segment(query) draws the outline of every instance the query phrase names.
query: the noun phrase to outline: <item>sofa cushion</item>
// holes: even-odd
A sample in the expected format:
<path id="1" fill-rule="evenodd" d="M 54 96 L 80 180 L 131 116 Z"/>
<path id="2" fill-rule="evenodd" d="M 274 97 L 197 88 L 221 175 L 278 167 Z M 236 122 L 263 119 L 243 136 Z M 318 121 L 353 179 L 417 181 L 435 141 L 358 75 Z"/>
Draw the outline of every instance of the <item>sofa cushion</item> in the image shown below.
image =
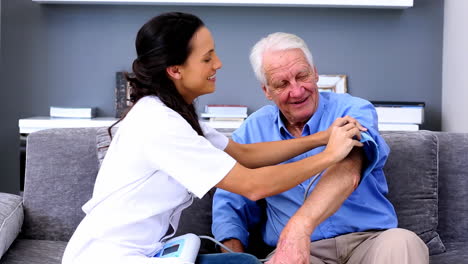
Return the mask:
<path id="1" fill-rule="evenodd" d="M 388 144 L 391 150 L 386 164 L 384 170 L 388 183 L 389 191 L 388 197 L 393 204 L 396 210 L 400 227 L 414 231 L 427 245 L 431 255 L 440 253 L 446 250 L 436 230 L 438 226 L 438 140 L 435 134 L 428 131 L 419 131 L 417 132 L 384 132 L 382 135 Z"/>
<path id="2" fill-rule="evenodd" d="M 32 239 L 68 241 L 85 214 L 81 208 L 91 197 L 98 167 L 95 149 L 95 142 L 96 128 L 58 128 L 38 131 L 28 135 L 24 195 L 23 193 L 24 221 L 22 233 L 23 238 Z"/>
<path id="3" fill-rule="evenodd" d="M 468 243 L 466 242 L 444 242 L 444 244 L 446 248 L 446 252 L 439 254 L 431 256 L 430 257 L 430 263 L 433 264 L 445 264 L 464 263 L 468 263 Z"/>
<path id="4" fill-rule="evenodd" d="M 193 233 L 197 235 L 201 235 L 213 237 L 211 230 L 212 220 L 212 201 L 216 188 L 212 188 L 202 199 L 194 198 L 193 204 L 189 207 L 185 209 L 182 213 L 177 231 L 175 235 L 176 236 L 182 235 L 188 233 Z M 200 252 L 201 254 L 210 253 L 216 253 L 216 247 L 214 242 L 204 239 L 201 240 Z"/>
<path id="5" fill-rule="evenodd" d="M 0 261 L 0 264 L 60 264 L 67 242 L 59 241 L 37 240 L 18 239 L 13 243 L 11 247 L 5 255 Z"/>
<path id="6" fill-rule="evenodd" d="M 118 129 L 118 126 L 116 126 L 111 129 L 111 134 L 110 136 L 109 132 L 108 127 L 101 127 L 97 129 L 96 134 L 96 151 L 97 157 L 99 164 L 99 166 L 102 165 L 102 161 L 103 161 L 111 142 L 111 136 L 112 135 L 113 136 L 115 135 Z"/>
<path id="7" fill-rule="evenodd" d="M 455 133 L 437 132 L 439 143 L 439 222 L 438 231 L 444 242 L 468 242 L 468 204 L 467 200 L 468 194 L 468 133 Z"/>
<path id="8" fill-rule="evenodd" d="M 4 193 L 0 193 L 0 258 L 8 249 L 12 243 L 16 238 L 20 232 L 24 217 L 23 210 L 22 201 L 22 197 L 16 195 Z"/>

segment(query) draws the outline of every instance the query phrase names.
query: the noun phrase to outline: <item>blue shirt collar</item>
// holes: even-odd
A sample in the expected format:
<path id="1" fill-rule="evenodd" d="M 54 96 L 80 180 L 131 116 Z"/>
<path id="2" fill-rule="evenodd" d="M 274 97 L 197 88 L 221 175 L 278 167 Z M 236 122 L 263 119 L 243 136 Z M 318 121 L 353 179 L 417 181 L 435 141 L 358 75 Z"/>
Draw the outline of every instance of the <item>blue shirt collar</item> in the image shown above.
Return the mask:
<path id="1" fill-rule="evenodd" d="M 325 110 L 328 101 L 327 99 L 323 97 L 321 93 L 319 93 L 319 103 L 317 108 L 315 112 L 312 116 L 307 122 L 304 127 L 302 133 L 303 137 L 311 134 L 311 131 L 317 131 L 320 124 L 320 119 L 322 118 L 323 114 L 322 114 Z M 294 138 L 293 137 L 289 132 L 286 127 L 282 119 L 282 114 L 277 106 L 276 107 L 276 123 L 278 127 L 278 129 L 281 135 L 284 139 L 290 138 Z"/>

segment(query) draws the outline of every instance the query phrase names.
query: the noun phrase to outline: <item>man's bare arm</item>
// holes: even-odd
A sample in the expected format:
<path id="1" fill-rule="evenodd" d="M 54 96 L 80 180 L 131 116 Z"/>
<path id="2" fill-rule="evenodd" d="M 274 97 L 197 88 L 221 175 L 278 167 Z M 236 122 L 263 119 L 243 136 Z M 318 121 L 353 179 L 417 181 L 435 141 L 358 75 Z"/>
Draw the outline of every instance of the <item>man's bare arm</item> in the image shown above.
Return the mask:
<path id="1" fill-rule="evenodd" d="M 342 204 L 357 187 L 360 182 L 364 159 L 364 153 L 362 149 L 354 148 L 346 159 L 330 167 L 322 176 L 319 182 L 305 202 L 293 217 L 303 218 L 307 219 L 308 226 L 311 234 L 318 225 L 333 214 L 340 208 Z"/>
<path id="2" fill-rule="evenodd" d="M 342 204 L 357 187 L 360 181 L 363 165 L 365 159 L 363 149 L 354 148 L 348 156 L 342 161 L 330 167 L 322 176 L 319 182 L 305 202 L 289 221 L 281 233 L 277 246 L 277 250 L 270 263 L 309 263 L 309 256 L 310 236 L 318 225 L 333 214 L 340 208 Z"/>

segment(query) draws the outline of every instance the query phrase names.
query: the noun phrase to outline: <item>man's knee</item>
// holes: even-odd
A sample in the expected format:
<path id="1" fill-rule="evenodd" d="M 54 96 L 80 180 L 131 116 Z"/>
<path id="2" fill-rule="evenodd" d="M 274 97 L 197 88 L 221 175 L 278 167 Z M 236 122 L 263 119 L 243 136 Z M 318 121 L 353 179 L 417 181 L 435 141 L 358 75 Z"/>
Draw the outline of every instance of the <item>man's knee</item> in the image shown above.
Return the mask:
<path id="1" fill-rule="evenodd" d="M 409 261 L 405 263 L 428 263 L 429 254 L 428 249 L 424 242 L 413 232 L 405 229 L 399 228 L 395 228 L 384 231 L 379 237 L 380 247 L 388 249 L 388 253 L 393 255 L 398 252 L 401 256 L 401 257 L 407 261 Z"/>
<path id="2" fill-rule="evenodd" d="M 424 242 L 413 232 L 405 229 L 397 228 L 393 228 L 385 231 L 378 235 L 371 249 L 367 254 L 364 261 L 361 263 L 390 263 L 413 264 L 429 264 L 429 258 L 428 249 Z"/>
<path id="3" fill-rule="evenodd" d="M 400 228 L 393 228 L 385 231 L 381 233 L 378 239 L 381 240 L 381 243 L 388 244 L 388 246 L 392 246 L 393 245 L 398 246 L 402 246 L 407 244 L 411 245 L 420 246 L 425 246 L 424 242 L 413 232 L 412 231 Z"/>

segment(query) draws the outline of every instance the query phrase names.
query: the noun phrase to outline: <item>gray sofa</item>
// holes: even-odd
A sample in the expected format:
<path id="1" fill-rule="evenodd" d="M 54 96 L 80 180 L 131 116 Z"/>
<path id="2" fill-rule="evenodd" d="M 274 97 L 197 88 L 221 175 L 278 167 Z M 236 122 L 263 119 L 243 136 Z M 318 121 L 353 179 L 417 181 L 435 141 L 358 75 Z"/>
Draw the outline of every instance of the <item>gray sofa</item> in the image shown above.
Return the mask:
<path id="1" fill-rule="evenodd" d="M 23 197 L 10 194 L 0 194 L 0 256 L 0 264 L 25 263 L 49 264 L 60 263 L 64 248 L 76 227 L 84 215 L 80 208 L 91 196 L 94 182 L 99 166 L 97 145 L 102 144 L 97 128 L 69 128 L 39 131 L 28 136 L 25 187 Z M 430 263 L 468 263 L 468 134 L 421 131 L 417 132 L 388 132 L 382 134 L 392 150 L 385 168 L 390 191 L 389 196 L 396 208 L 400 226 L 414 231 L 426 242 L 431 251 Z M 178 233 L 192 232 L 198 234 L 210 235 L 212 191 L 202 199 L 197 201 L 183 213 Z M 256 241 L 248 250 L 260 256 L 266 249 Z M 217 249 L 209 242 L 203 242 L 201 252 L 213 252 Z"/>

